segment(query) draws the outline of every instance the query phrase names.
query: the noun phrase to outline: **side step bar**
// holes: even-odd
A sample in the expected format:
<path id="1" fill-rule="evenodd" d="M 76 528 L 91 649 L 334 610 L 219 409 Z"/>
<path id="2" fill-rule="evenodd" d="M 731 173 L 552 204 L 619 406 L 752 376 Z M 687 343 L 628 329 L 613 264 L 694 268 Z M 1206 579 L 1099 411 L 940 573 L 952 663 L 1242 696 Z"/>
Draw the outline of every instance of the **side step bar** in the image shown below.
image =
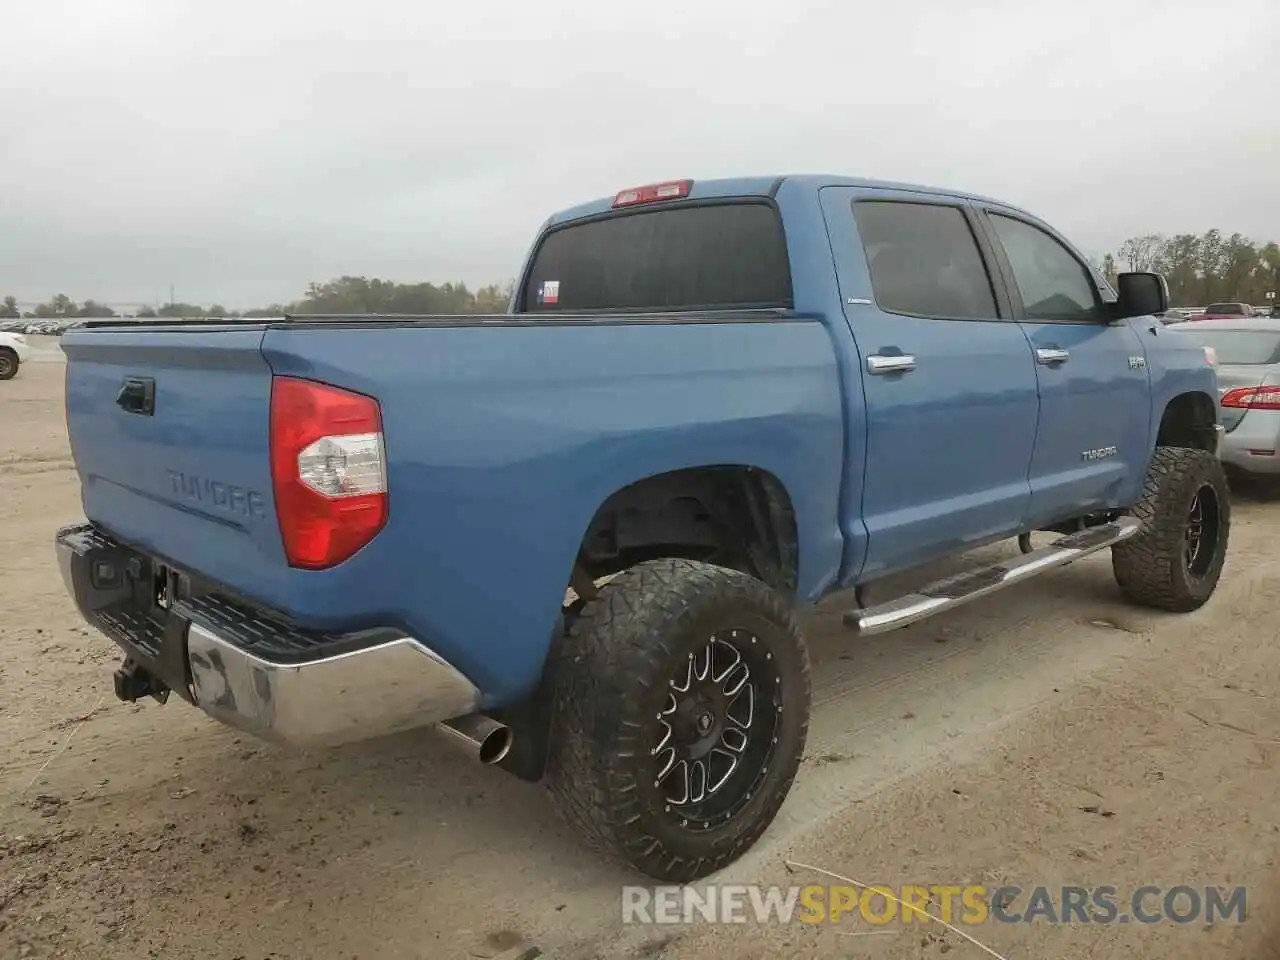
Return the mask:
<path id="1" fill-rule="evenodd" d="M 1142 522 L 1132 517 L 1121 517 L 1114 521 L 1061 537 L 1048 545 L 1012 559 L 945 578 L 915 592 L 878 605 L 845 612 L 843 623 L 862 635 L 880 634 L 908 625 L 1010 586 L 1053 568 L 1060 567 L 1132 537 L 1142 529 Z"/>

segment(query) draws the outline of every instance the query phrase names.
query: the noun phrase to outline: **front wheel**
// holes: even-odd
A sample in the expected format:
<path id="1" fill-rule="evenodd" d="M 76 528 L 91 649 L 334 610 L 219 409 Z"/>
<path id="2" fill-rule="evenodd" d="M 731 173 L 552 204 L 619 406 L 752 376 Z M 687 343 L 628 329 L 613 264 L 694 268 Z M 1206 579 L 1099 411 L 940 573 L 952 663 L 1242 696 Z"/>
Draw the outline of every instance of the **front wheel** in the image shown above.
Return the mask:
<path id="1" fill-rule="evenodd" d="M 574 624 L 554 665 L 554 715 L 547 769 L 548 786 L 562 815 L 592 846 L 663 882 L 690 882 L 728 865 L 753 845 L 773 821 L 792 785 L 805 746 L 810 703 L 808 654 L 788 602 L 773 589 L 745 573 L 700 562 L 668 559 L 641 563 L 605 585 Z"/>
<path id="2" fill-rule="evenodd" d="M 0 381 L 12 380 L 17 374 L 19 367 L 19 359 L 16 352 L 8 348 L 0 348 Z"/>
<path id="3" fill-rule="evenodd" d="M 1143 531 L 1112 548 L 1113 568 L 1118 585 L 1129 600 L 1145 606 L 1175 612 L 1190 612 L 1202 606 L 1213 594 L 1221 575 L 1228 544 L 1231 506 L 1227 481 L 1220 461 L 1211 453 L 1190 448 L 1157 447 L 1147 474 L 1143 495 L 1132 513 L 1143 522 Z"/>

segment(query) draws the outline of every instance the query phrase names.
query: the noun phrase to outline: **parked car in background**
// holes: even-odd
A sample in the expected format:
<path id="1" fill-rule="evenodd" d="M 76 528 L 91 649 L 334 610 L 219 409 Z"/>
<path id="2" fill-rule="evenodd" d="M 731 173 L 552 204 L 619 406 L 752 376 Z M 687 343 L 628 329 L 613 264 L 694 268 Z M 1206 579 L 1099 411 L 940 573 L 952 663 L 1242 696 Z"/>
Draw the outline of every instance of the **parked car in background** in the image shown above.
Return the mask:
<path id="1" fill-rule="evenodd" d="M 1177 328 L 1177 336 L 1190 336 L 1216 352 L 1222 426 L 1225 432 L 1220 450 L 1223 463 L 1245 473 L 1280 478 L 1280 319 L 1258 317 L 1241 324 L 1241 317 L 1233 320 L 1210 320 Z"/>
<path id="2" fill-rule="evenodd" d="M 30 350 L 24 335 L 19 333 L 5 332 L 0 332 L 0 381 L 13 379 L 17 374 L 20 366 L 28 358 Z"/>
<path id="3" fill-rule="evenodd" d="M 86 319 L 80 318 L 0 318 L 0 332 L 6 332 L 30 335 L 37 335 L 60 336 L 66 331 L 84 325 Z"/>
<path id="4" fill-rule="evenodd" d="M 1249 318 L 1255 315 L 1253 309 L 1249 304 L 1240 302 L 1218 302 L 1210 305 L 1199 315 L 1194 318 L 1199 321 L 1219 319 L 1230 319 Z"/>

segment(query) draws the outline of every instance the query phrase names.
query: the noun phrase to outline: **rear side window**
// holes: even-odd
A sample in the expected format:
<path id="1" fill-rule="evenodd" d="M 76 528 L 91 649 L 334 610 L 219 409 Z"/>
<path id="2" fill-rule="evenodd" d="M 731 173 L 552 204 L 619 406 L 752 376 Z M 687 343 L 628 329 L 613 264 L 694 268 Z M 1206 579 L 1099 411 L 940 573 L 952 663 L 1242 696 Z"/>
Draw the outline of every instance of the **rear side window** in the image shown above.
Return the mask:
<path id="1" fill-rule="evenodd" d="M 865 249 L 876 303 L 885 312 L 933 318 L 966 319 L 990 319 L 999 317 L 991 282 L 969 224 L 959 207 L 894 201 L 859 201 L 854 204 L 854 217 Z"/>
<path id="2" fill-rule="evenodd" d="M 778 213 L 769 203 L 742 202 L 650 210 L 623 214 L 560 228 L 548 233 L 537 250 L 522 293 L 520 312 L 537 313 L 572 311 L 616 312 L 697 310 L 765 307 L 790 308 L 793 302 L 786 243 Z"/>
<path id="3" fill-rule="evenodd" d="M 1024 305 L 1026 319 L 1032 321 L 1098 321 L 1103 318 L 1096 289 L 1087 269 L 1068 249 L 1048 233 L 1024 221 L 992 213 L 990 220 L 1009 261 Z"/>

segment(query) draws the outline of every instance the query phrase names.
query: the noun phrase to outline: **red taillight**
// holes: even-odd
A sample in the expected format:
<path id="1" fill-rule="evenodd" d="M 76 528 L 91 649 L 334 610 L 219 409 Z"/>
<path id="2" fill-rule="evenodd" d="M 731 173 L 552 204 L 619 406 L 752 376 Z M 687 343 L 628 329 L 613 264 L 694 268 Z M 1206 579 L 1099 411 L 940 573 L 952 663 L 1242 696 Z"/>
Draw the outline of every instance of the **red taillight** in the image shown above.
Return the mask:
<path id="1" fill-rule="evenodd" d="M 365 395 L 306 380 L 277 376 L 272 383 L 270 418 L 271 465 L 276 511 L 287 558 L 292 567 L 323 569 L 339 564 L 367 544 L 383 527 L 389 514 L 381 415 L 377 401 Z"/>
<path id="2" fill-rule="evenodd" d="M 622 191 L 616 195 L 612 206 L 615 208 L 684 198 L 688 197 L 694 181 L 687 179 L 643 186 Z"/>
<path id="3" fill-rule="evenodd" d="M 1237 388 L 1230 390 L 1221 397 L 1220 403 L 1222 407 L 1246 409 L 1280 410 L 1280 386 L 1270 386 L 1266 387 L 1255 387 Z"/>

